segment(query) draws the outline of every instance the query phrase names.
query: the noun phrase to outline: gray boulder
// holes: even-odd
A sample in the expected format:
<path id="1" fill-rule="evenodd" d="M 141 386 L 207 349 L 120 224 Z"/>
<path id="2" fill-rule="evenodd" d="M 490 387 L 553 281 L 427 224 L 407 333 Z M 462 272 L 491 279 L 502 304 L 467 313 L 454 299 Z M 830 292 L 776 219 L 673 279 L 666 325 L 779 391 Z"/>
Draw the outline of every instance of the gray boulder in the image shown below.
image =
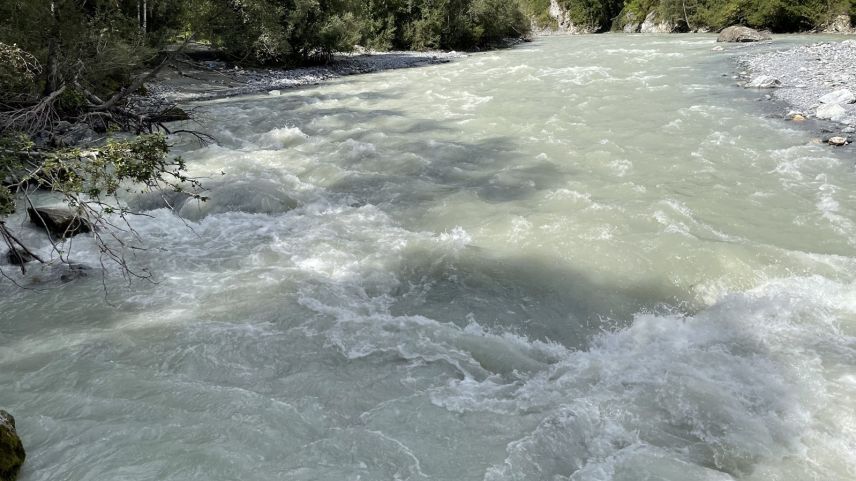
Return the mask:
<path id="1" fill-rule="evenodd" d="M 46 230 L 51 236 L 61 238 L 71 237 L 78 234 L 92 231 L 92 224 L 86 219 L 69 209 L 60 207 L 41 207 L 35 208 L 31 207 L 27 210 L 30 222 Z"/>
<path id="2" fill-rule="evenodd" d="M 819 102 L 825 104 L 843 104 L 856 103 L 856 96 L 848 89 L 844 88 L 829 93 L 820 97 Z"/>
<path id="3" fill-rule="evenodd" d="M 14 416 L 3 410 L 0 410 L 0 481 L 14 481 L 17 477 L 21 466 L 25 460 L 26 454 L 21 441 L 16 431 Z"/>
<path id="4" fill-rule="evenodd" d="M 53 137 L 52 142 L 55 147 L 68 147 L 88 144 L 94 141 L 99 136 L 88 124 L 79 123 L 77 124 L 70 124 L 64 131 Z"/>
<path id="5" fill-rule="evenodd" d="M 745 86 L 747 88 L 775 88 L 780 86 L 781 82 L 777 79 L 771 76 L 763 75 L 751 79 Z"/>
<path id="6" fill-rule="evenodd" d="M 836 122 L 840 122 L 846 118 L 846 110 L 838 104 L 835 104 L 823 104 L 818 107 L 816 113 L 816 118 L 824 120 L 830 120 Z"/>
<path id="7" fill-rule="evenodd" d="M 717 42 L 754 42 L 767 40 L 771 40 L 771 37 L 765 33 L 763 33 L 751 28 L 743 26 L 732 26 L 724 29 L 720 32 Z"/>

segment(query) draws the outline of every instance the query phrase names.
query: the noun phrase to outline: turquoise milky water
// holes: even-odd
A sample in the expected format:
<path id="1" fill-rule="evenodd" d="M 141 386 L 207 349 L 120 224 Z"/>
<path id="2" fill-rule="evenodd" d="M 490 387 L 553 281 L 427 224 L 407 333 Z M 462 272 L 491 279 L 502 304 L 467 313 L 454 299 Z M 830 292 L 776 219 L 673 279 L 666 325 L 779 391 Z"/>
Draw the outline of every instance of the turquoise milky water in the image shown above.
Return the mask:
<path id="1" fill-rule="evenodd" d="M 848 480 L 856 478 L 856 176 L 853 157 L 812 142 L 813 132 L 766 115 L 758 93 L 734 87 L 732 58 L 744 49 L 711 50 L 715 37 L 703 35 L 643 36 L 603 35 L 541 39 L 510 50 L 475 54 L 449 64 L 351 77 L 309 88 L 197 104 L 203 128 L 219 140 L 218 146 L 176 141 L 193 174 L 204 177 L 211 201 L 184 204 L 176 215 L 150 199 L 128 199 L 150 215 L 131 221 L 150 250 L 136 253 L 132 265 L 152 270 L 158 281 L 127 288 L 116 270 L 37 292 L 0 284 L 0 405 L 16 414 L 29 456 L 20 481 L 65 480 L 675 480 Z M 98 253 L 91 241 L 78 236 L 73 245 L 77 261 L 97 266 Z M 51 255 L 38 233 L 23 227 L 20 234 Z"/>

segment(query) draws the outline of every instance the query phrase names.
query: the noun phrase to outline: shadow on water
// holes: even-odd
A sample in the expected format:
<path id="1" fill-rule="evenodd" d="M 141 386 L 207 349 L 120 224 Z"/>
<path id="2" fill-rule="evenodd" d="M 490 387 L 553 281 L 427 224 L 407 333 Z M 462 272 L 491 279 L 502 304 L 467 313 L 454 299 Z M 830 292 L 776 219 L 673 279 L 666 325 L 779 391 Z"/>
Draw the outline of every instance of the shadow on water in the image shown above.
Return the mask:
<path id="1" fill-rule="evenodd" d="M 390 309 L 396 315 L 419 315 L 464 326 L 474 320 L 484 327 L 521 334 L 533 339 L 554 341 L 572 349 L 585 350 L 594 336 L 602 332 L 627 327 L 638 312 L 672 312 L 677 310 L 685 293 L 661 283 L 623 285 L 606 277 L 598 280 L 559 261 L 529 256 L 497 257 L 481 248 L 468 247 L 454 256 L 438 256 L 432 252 L 417 250 L 409 252 L 397 273 L 400 283 L 393 295 L 395 301 Z"/>

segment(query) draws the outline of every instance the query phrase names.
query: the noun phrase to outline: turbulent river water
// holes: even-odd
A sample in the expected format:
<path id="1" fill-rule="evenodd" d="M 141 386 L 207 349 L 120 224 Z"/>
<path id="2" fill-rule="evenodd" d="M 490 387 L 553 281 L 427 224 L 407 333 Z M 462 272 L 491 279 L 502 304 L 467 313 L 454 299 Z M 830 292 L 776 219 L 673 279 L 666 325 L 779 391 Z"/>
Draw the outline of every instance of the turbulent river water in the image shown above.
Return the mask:
<path id="1" fill-rule="evenodd" d="M 203 128 L 220 141 L 204 148 L 185 140 L 177 148 L 210 190 L 207 204 L 185 203 L 176 215 L 148 197 L 128 200 L 149 215 L 131 221 L 150 250 L 136 252 L 131 263 L 154 272 L 158 283 L 137 282 L 129 290 L 115 270 L 35 292 L 2 285 L 0 335 L 0 405 L 16 414 L 29 456 L 20 480 L 627 480 L 853 480 L 856 474 L 856 210 L 854 159 L 811 141 L 811 131 L 765 115 L 758 92 L 735 88 L 733 55 L 744 50 L 713 52 L 714 36 L 605 36 L 546 38 L 509 50 L 471 55 L 449 64 L 351 77 L 309 88 L 197 104 Z M 99 253 L 81 235 L 74 240 L 75 260 L 97 266 Z M 21 227 L 22 235 L 51 253 L 35 231 Z"/>

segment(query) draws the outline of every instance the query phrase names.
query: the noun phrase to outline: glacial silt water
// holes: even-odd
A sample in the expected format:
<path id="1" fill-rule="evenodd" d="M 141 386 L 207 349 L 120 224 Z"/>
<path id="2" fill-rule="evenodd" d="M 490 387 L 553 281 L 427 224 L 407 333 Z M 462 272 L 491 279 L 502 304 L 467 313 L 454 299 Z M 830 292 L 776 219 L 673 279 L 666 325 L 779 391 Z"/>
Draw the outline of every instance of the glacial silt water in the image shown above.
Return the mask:
<path id="1" fill-rule="evenodd" d="M 29 455 L 20 481 L 92 480 L 624 480 L 853 480 L 856 472 L 856 158 L 812 141 L 812 131 L 765 114 L 762 92 L 735 88 L 733 56 L 739 47 L 713 52 L 714 36 L 604 36 L 545 38 L 510 50 L 475 54 L 449 64 L 346 78 L 310 88 L 195 104 L 204 129 L 220 143 L 203 147 L 184 139 L 177 148 L 209 189 L 209 203 L 185 203 L 177 216 L 150 197 L 128 199 L 149 215 L 131 220 L 148 250 L 134 253 L 131 264 L 154 272 L 157 282 L 126 287 L 116 269 L 35 292 L 0 283 L 0 405 L 16 414 Z M 79 235 L 73 245 L 76 261 L 98 266 L 98 254 L 90 240 Z M 17 216 L 8 222 L 50 258 L 47 243 Z"/>

